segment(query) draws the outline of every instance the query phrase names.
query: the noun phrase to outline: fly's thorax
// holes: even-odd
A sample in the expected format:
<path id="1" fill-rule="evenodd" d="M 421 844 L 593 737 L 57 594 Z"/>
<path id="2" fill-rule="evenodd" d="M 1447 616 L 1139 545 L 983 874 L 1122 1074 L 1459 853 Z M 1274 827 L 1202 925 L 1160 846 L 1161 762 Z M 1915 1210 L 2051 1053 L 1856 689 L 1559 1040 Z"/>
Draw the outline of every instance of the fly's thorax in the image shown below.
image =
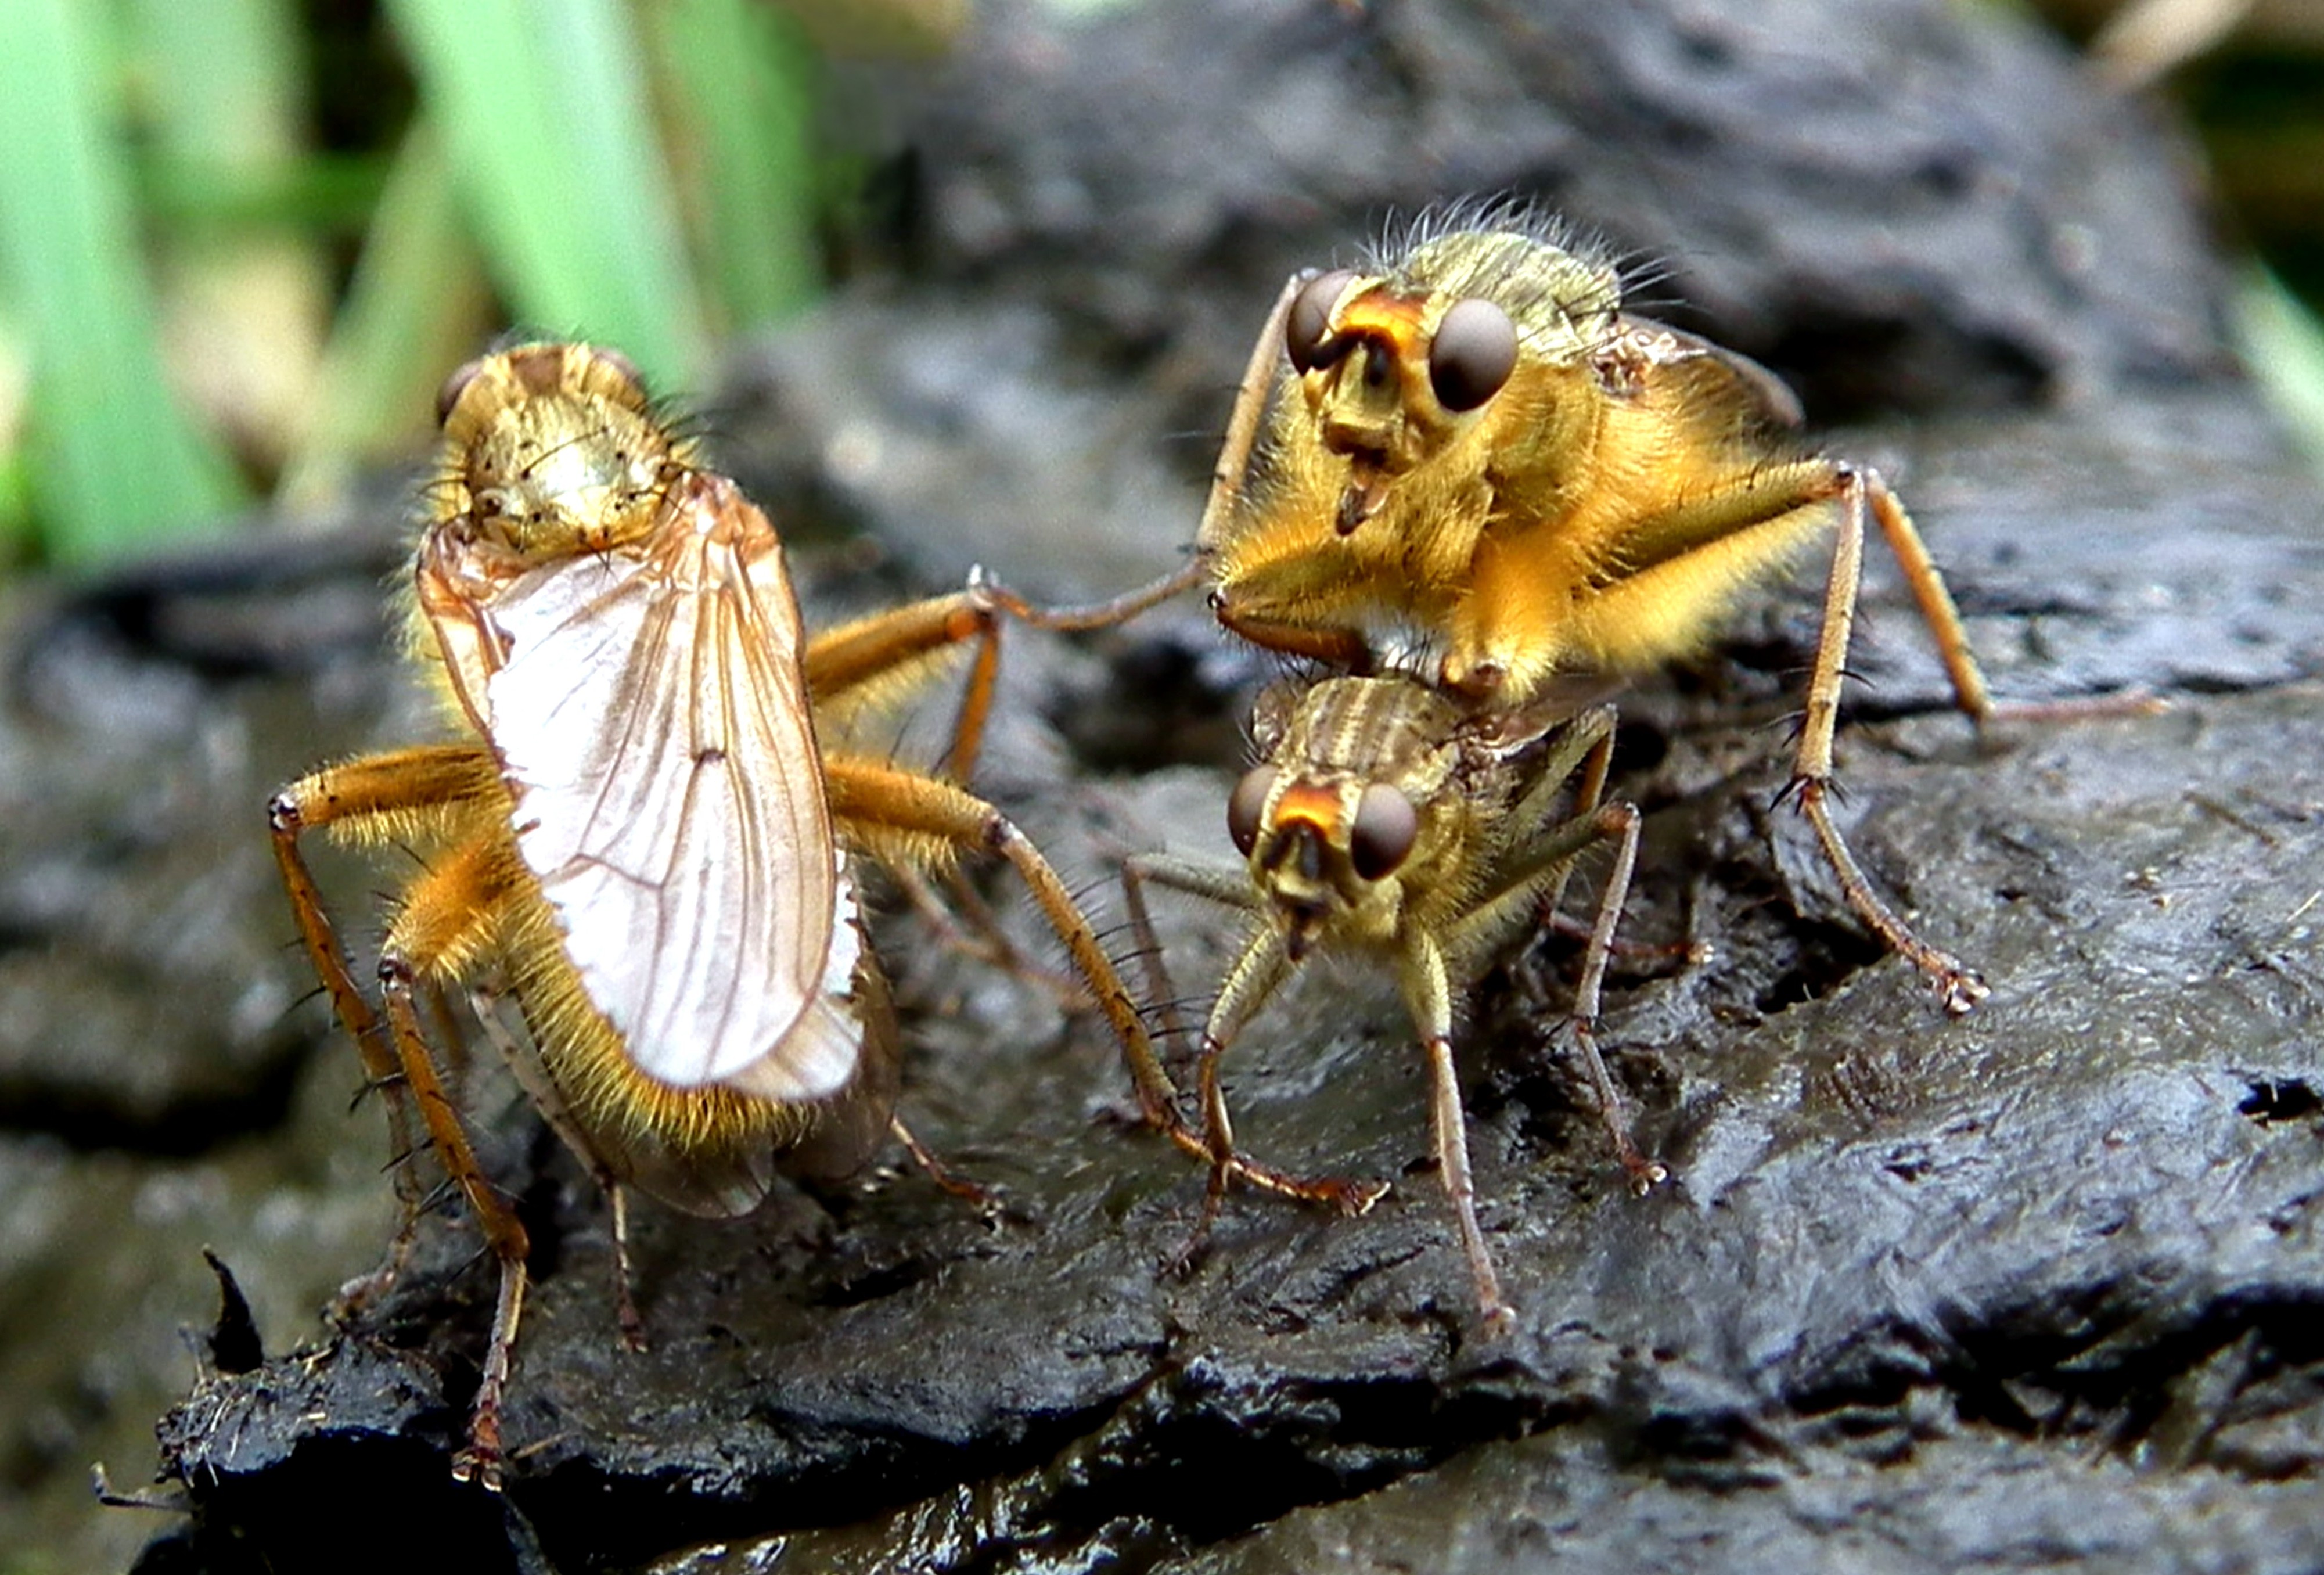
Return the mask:
<path id="1" fill-rule="evenodd" d="M 535 562 L 615 548 L 651 531 L 665 489 L 696 459 L 691 443 L 676 437 L 658 416 L 626 359 L 586 345 L 534 345 L 497 353 L 464 367 L 447 382 L 442 401 L 443 440 L 430 530 L 461 535 L 482 547 Z"/>

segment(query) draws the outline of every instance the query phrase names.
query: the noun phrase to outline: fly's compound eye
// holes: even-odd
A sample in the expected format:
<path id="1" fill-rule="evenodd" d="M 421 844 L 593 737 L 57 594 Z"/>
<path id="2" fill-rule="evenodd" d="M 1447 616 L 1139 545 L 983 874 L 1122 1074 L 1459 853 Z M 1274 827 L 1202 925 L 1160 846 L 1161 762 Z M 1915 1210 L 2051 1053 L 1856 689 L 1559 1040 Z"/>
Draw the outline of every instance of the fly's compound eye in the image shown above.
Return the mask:
<path id="1" fill-rule="evenodd" d="M 445 424 L 465 391 L 482 371 L 484 361 L 482 357 L 466 362 L 450 373 L 439 389 L 436 402 L 436 415 L 439 428 Z"/>
<path id="2" fill-rule="evenodd" d="M 1275 768 L 1263 766 L 1250 770 L 1241 778 L 1231 794 L 1226 811 L 1229 834 L 1238 851 L 1248 857 L 1255 847 L 1261 816 L 1278 774 Z"/>
<path id="3" fill-rule="evenodd" d="M 1441 320 L 1429 352 L 1431 385 L 1440 403 L 1449 411 L 1462 412 L 1480 408 L 1506 384 L 1517 362 L 1518 345 L 1514 325 L 1504 310 L 1490 301 L 1471 298 L 1454 304 Z"/>
<path id="4" fill-rule="evenodd" d="M 1374 783 L 1365 788 L 1359 800 L 1350 839 L 1350 855 L 1355 872 L 1368 882 L 1381 880 L 1397 869 L 1409 854 L 1416 840 L 1418 823 L 1416 808 L 1402 791 L 1388 784 Z"/>
<path id="5" fill-rule="evenodd" d="M 642 376 L 634 362 L 622 352 L 602 346 L 591 346 L 591 353 L 595 359 L 616 374 L 632 388 L 642 389 Z"/>
<path id="6" fill-rule="evenodd" d="M 1305 285 L 1295 298 L 1286 321 L 1285 336 L 1286 353 L 1295 368 L 1303 373 L 1312 372 L 1337 359 L 1344 346 L 1344 341 L 1326 338 L 1330 331 L 1330 314 L 1340 295 L 1355 276 L 1352 271 L 1342 269 L 1324 272 Z"/>

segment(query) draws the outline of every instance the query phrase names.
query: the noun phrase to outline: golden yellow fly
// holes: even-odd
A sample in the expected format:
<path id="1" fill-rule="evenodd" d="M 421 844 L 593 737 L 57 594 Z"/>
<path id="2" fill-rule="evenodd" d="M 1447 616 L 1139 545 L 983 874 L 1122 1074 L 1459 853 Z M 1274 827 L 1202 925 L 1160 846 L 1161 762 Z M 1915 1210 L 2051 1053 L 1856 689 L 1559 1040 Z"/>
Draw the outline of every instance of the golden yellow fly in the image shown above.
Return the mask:
<path id="1" fill-rule="evenodd" d="M 1093 625 L 1207 579 L 1221 623 L 1258 644 L 1360 672 L 1416 651 L 1427 655 L 1441 686 L 1483 711 L 1524 706 L 1575 675 L 1616 678 L 1646 672 L 1708 644 L 1738 598 L 1830 533 L 1836 539 L 1789 795 L 1809 820 L 1854 912 L 1935 984 L 1948 1010 L 1967 1012 L 1987 990 L 1972 969 L 1918 938 L 1870 885 L 1829 815 L 1833 735 L 1858 587 L 1868 511 L 1899 561 L 1963 710 L 1978 721 L 2145 705 L 2144 698 L 2007 710 L 1994 705 L 1945 585 L 1909 515 L 1875 472 L 1802 447 L 1797 401 L 1773 374 L 1743 357 L 1626 309 L 1618 270 L 1520 209 L 1465 206 L 1422 221 L 1394 255 L 1288 281 L 1254 349 L 1187 570 L 1060 625 Z"/>
<path id="2" fill-rule="evenodd" d="M 1639 815 L 1630 804 L 1600 802 L 1616 717 L 1609 706 L 1480 716 L 1416 677 L 1389 676 L 1283 682 L 1261 695 L 1253 726 L 1260 760 L 1234 788 L 1226 813 L 1231 837 L 1247 861 L 1240 871 L 1148 854 L 1125 864 L 1125 887 L 1149 958 L 1156 956 L 1142 887 L 1149 880 L 1247 911 L 1253 919 L 1203 1029 L 1196 1079 L 1213 1165 L 1203 1224 L 1206 1229 L 1239 1163 L 1220 1076 L 1221 1058 L 1236 1036 L 1307 958 L 1379 958 L 1393 972 L 1430 1064 L 1434 1153 L 1486 1322 L 1501 1325 L 1509 1315 L 1477 1217 L 1452 1041 L 1460 996 L 1499 951 L 1554 905 L 1578 853 L 1601 843 L 1616 850 L 1585 956 L 1571 1022 L 1572 1036 L 1625 1169 L 1641 1192 L 1665 1173 L 1637 1154 L 1594 1039 L 1601 983 L 1635 859 Z M 1361 1211 L 1386 1188 L 1342 1181 L 1301 1184 L 1270 1172 L 1266 1185 Z M 1161 1000 L 1169 998 L 1157 962 L 1148 981 Z"/>
<path id="3" fill-rule="evenodd" d="M 453 375 L 441 398 L 442 459 L 413 564 L 406 644 L 437 688 L 456 738 L 324 768 L 284 788 L 269 804 L 274 847 L 308 953 L 372 1079 L 389 1091 L 399 1152 L 410 1150 L 410 1095 L 436 1152 L 474 1211 L 500 1266 L 497 1308 L 456 1476 L 498 1484 L 500 1412 L 526 1285 L 525 1230 L 479 1168 L 414 1007 L 418 989 L 487 977 L 514 999 L 530 1032 L 517 1071 L 552 1123 L 599 1175 L 700 1215 L 736 1216 L 761 1200 L 779 1168 L 832 1177 L 855 1169 L 890 1130 L 899 1055 L 887 986 L 857 912 L 853 852 L 914 872 L 945 867 L 962 849 L 996 852 L 1019 870 L 1134 1063 L 1152 1055 L 1133 1005 L 1076 905 L 1046 860 L 997 809 L 946 779 L 817 744 L 854 715 L 899 701 L 962 642 L 976 641 L 975 668 L 945 769 L 966 773 L 989 706 L 1000 614 L 1019 604 L 981 584 L 806 639 L 775 530 L 764 515 L 659 418 L 625 359 L 584 345 L 531 344 L 486 356 Z M 380 954 L 378 1008 L 358 985 L 298 844 L 315 827 L 355 845 L 405 844 L 421 858 L 396 903 Z M 398 1176 L 408 1211 L 417 1202 L 408 1169 Z"/>

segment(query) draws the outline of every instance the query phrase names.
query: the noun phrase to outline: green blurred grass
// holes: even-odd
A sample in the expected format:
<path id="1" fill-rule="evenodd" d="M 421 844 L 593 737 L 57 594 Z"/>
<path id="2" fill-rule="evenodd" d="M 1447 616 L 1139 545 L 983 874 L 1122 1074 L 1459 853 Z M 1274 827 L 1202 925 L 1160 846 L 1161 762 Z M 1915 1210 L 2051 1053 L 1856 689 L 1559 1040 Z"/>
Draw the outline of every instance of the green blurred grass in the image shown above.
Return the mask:
<path id="1" fill-rule="evenodd" d="M 814 136 L 822 62 L 799 18 L 845 47 L 925 53 L 943 47 L 971 0 L 387 0 L 383 7 L 258 0 L 0 0 L 0 562 L 88 566 L 216 524 L 262 491 L 302 506 L 327 502 L 355 472 L 416 447 L 439 378 L 502 327 L 617 344 L 664 389 L 700 387 L 711 344 L 793 311 L 816 293 L 833 164 Z M 2273 273 L 2242 293 L 2238 323 L 2247 358 L 2311 451 L 2324 456 L 2324 58 L 2281 40 L 2236 43 L 2176 73 L 2176 90 L 2209 134 L 2218 186 Z M 2053 17 L 2084 29 L 2107 0 L 2039 0 Z"/>
<path id="2" fill-rule="evenodd" d="M 790 18 L 763 0 L 389 0 L 375 36 L 318 37 L 295 0 L 5 0 L 0 5 L 0 560 L 87 566 L 216 524 L 263 486 L 307 503 L 327 498 L 355 468 L 407 450 L 421 435 L 436 382 L 498 327 L 617 344 L 662 388 L 699 386 L 714 340 L 792 312 L 818 290 L 820 167 L 813 134 L 821 62 Z"/>

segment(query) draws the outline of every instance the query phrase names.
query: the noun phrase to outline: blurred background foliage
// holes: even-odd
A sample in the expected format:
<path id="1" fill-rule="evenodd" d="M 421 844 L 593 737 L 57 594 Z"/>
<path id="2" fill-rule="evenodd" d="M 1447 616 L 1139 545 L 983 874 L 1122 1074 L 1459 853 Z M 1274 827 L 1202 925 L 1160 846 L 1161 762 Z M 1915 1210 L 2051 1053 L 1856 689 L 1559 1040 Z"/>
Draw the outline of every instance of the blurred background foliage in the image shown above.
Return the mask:
<path id="1" fill-rule="evenodd" d="M 966 0 L 781 5 L 750 0 L 7 0 L 0 5 L 0 555 L 84 565 L 223 520 L 259 493 L 295 505 L 329 497 L 354 469 L 410 450 L 441 377 L 507 323 L 621 345 L 661 387 L 697 385 L 714 342 L 792 312 L 820 287 L 818 224 L 844 173 L 816 152 L 814 124 L 823 49 L 940 50 Z"/>
<path id="2" fill-rule="evenodd" d="M 263 495 L 298 509 L 330 499 L 355 471 L 415 449 L 440 377 L 506 325 L 618 344 L 663 388 L 701 387 L 716 343 L 794 311 L 821 287 L 827 232 L 861 174 L 817 137 L 826 51 L 940 53 L 972 0 L 0 0 L 0 564 L 90 565 L 226 520 Z M 2253 367 L 2324 455 L 2324 0 L 2041 0 L 2040 8 L 2124 91 L 2175 99 L 2202 128 L 2223 225 L 2255 256 L 2241 326 Z"/>

